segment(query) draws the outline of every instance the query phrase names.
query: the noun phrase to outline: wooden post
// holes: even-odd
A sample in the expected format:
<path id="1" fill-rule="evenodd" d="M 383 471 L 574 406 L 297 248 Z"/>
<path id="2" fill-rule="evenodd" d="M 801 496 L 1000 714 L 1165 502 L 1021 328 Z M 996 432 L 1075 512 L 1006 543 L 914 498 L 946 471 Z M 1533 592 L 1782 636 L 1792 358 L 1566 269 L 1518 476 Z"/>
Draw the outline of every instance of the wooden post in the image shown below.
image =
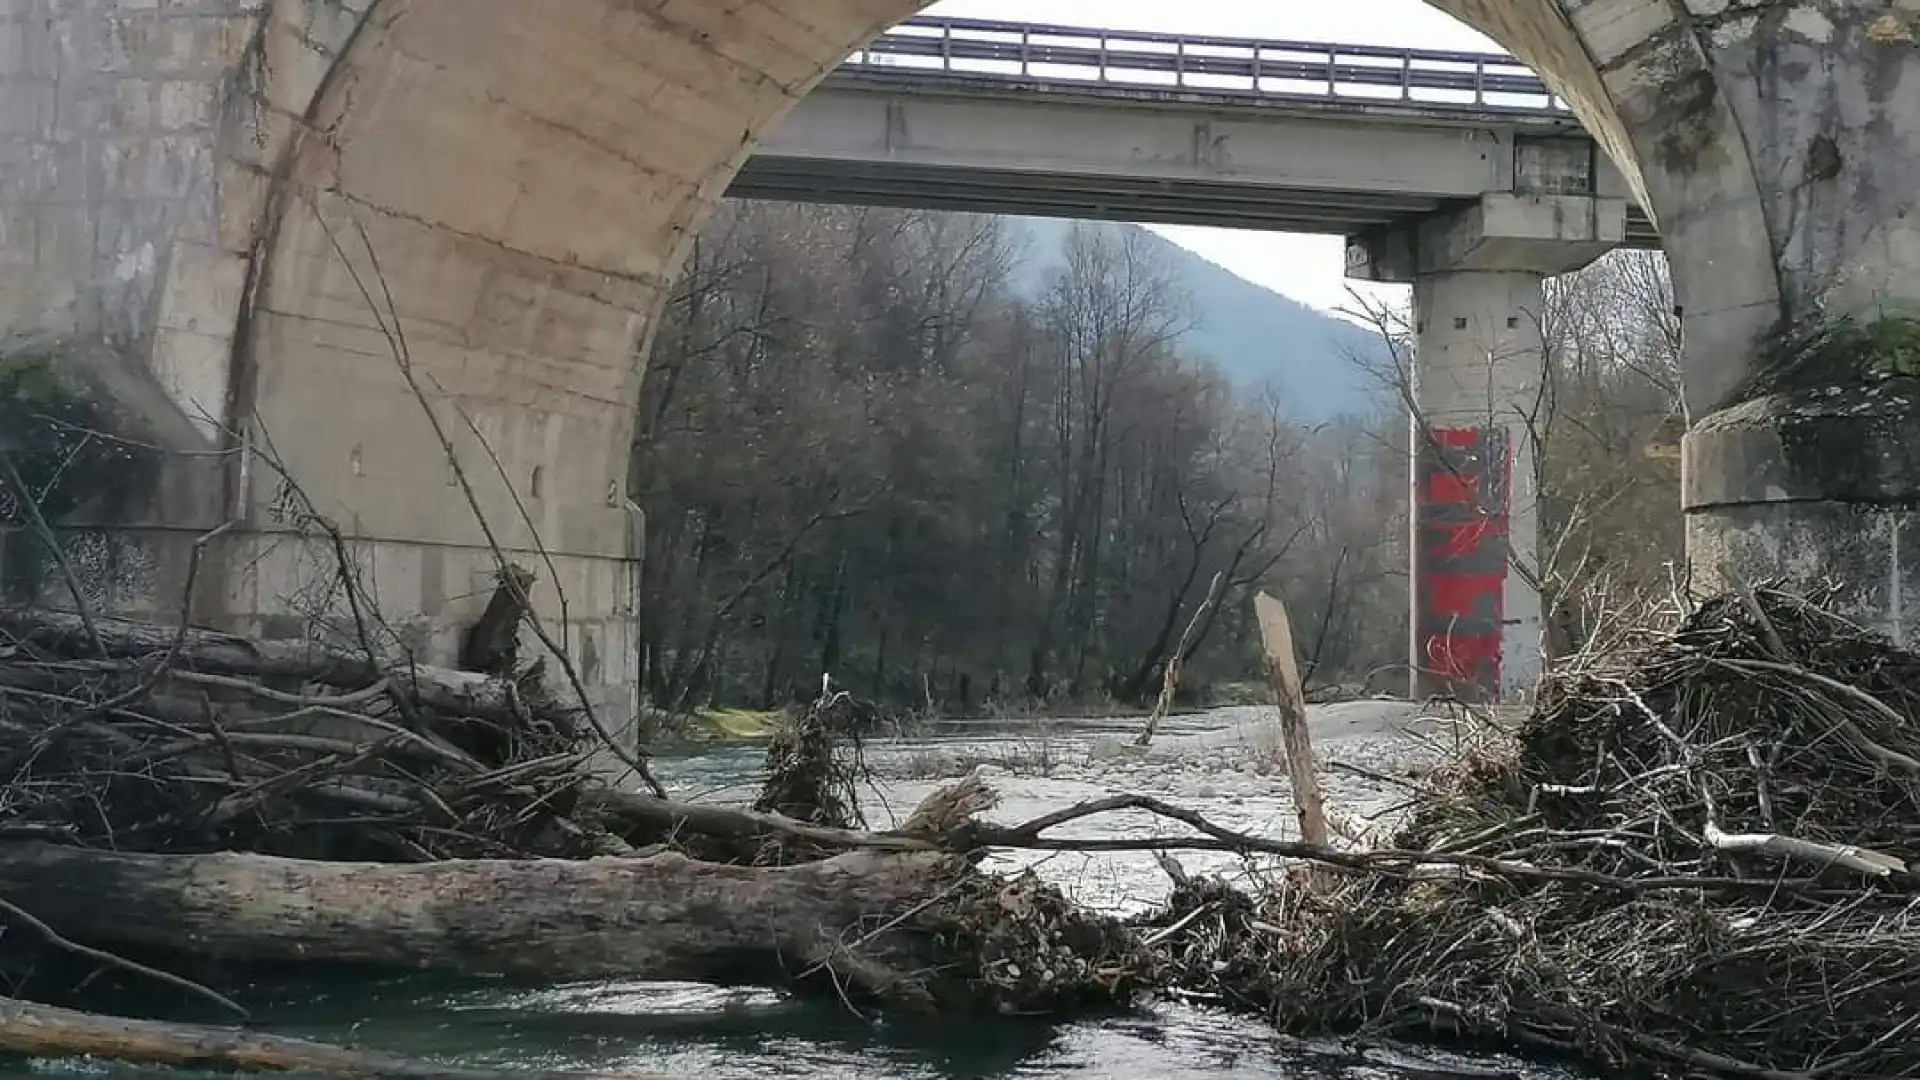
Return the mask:
<path id="1" fill-rule="evenodd" d="M 1303 690 L 1296 662 L 1290 624 L 1282 602 L 1263 592 L 1255 596 L 1255 608 L 1266 659 L 1265 670 L 1277 705 L 1286 754 L 1289 776 L 1298 812 L 1302 841 L 1318 846 L 1328 846 L 1329 838 L 1326 812 L 1315 772 Z"/>

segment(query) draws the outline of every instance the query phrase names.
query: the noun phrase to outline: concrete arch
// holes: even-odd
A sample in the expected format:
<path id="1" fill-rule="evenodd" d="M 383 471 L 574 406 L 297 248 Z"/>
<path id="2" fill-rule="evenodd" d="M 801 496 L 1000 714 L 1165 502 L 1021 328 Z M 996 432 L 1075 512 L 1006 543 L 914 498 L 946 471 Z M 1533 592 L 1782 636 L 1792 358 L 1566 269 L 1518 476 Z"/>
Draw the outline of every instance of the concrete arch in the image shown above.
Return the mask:
<path id="1" fill-rule="evenodd" d="M 464 490 L 448 473 L 435 432 L 422 423 L 416 385 L 433 401 L 500 542 L 517 552 L 548 551 L 579 650 L 610 665 L 592 676 L 619 706 L 631 648 L 631 512 L 624 499 L 632 404 L 637 399 L 644 342 L 681 249 L 767 127 L 845 55 L 912 5 L 893 3 L 640 4 L 618 0 L 376 0 L 354 19 L 325 22 L 336 42 L 314 40 L 313 3 L 279 0 L 266 33 L 292 63 L 267 62 L 267 103 L 284 114 L 260 212 L 245 327 L 235 351 L 233 399 L 319 505 L 351 521 L 361 549 L 434 653 L 443 653 L 484 592 L 492 555 L 480 546 Z M 265 613 L 298 570 L 269 556 L 238 572 L 237 609 Z M 389 286 L 414 385 L 393 361 L 389 333 L 373 316 L 386 301 Z M 267 517 L 278 493 L 267 483 L 238 495 L 249 518 Z M 352 402 L 344 415 L 316 416 L 313 401 Z M 504 479 L 543 476 L 538 493 Z M 363 467 L 340 468 L 350 452 Z"/>
<path id="2" fill-rule="evenodd" d="M 859 42 L 925 6 L 920 0 L 217 0 L 179 8 L 131 0 L 17 0 L 0 24 L 0 132 L 26 132 L 0 153 L 0 332 L 113 339 L 176 411 L 169 430 L 269 443 L 322 509 L 350 525 L 390 601 L 432 653 L 450 653 L 456 628 L 483 603 L 489 558 L 409 387 L 362 289 L 376 278 L 360 237 L 376 251 L 414 366 L 505 545 L 555 551 L 581 655 L 623 658 L 633 621 L 624 470 L 639 354 L 680 251 L 762 133 Z M 1827 0 L 1430 0 L 1511 48 L 1554 83 L 1634 182 L 1666 236 L 1688 331 L 1688 391 L 1699 414 L 1736 402 L 1769 330 L 1823 306 L 1863 311 L 1920 294 L 1913 140 L 1897 116 L 1920 116 L 1909 0 L 1885 7 Z M 214 608 L 233 621 L 270 622 L 299 571 L 281 547 L 235 550 Z M 177 534 L 234 516 L 272 537 L 287 496 L 269 477 L 238 470 L 188 514 L 170 507 L 163 527 Z M 544 476 L 540 496 L 511 492 L 500 476 L 521 477 Z M 627 681 L 617 664 L 594 675 L 613 700 Z"/>
<path id="3" fill-rule="evenodd" d="M 303 287 L 266 265 L 311 256 L 312 221 L 281 234 L 289 200 L 319 190 L 338 204 L 371 210 L 384 226 L 411 220 L 413 237 L 458 238 L 527 256 L 531 273 L 559 267 L 603 282 L 559 284 L 533 304 L 552 325 L 600 323 L 589 351 L 644 334 L 659 280 L 758 135 L 858 42 L 926 6 L 918 0 L 764 0 L 728 5 L 565 2 L 535 27 L 521 5 L 413 0 L 276 0 L 261 37 L 264 108 L 251 141 L 272 180 L 255 235 L 277 237 L 250 260 L 267 311 Z M 1780 104 L 1767 104 L 1764 74 L 1785 77 L 1760 51 L 1792 22 L 1714 0 L 1429 0 L 1517 52 L 1559 89 L 1630 179 L 1666 234 L 1692 348 L 1687 380 L 1696 411 L 1710 411 L 1734 396 L 1763 337 L 1777 322 L 1843 286 L 1846 307 L 1898 294 L 1899 286 L 1879 275 L 1810 264 L 1783 288 L 1783 266 L 1728 238 L 1767 237 L 1770 249 L 1803 248 L 1802 263 L 1824 264 L 1793 200 L 1804 147 L 1778 140 Z M 1801 24 L 1814 38 L 1861 38 L 1868 20 L 1838 27 L 1813 5 L 1802 5 Z M 498 324 L 465 346 L 476 357 L 511 346 Z M 1814 114 L 1839 93 L 1807 93 L 1799 112 Z M 554 305 L 585 290 L 590 303 L 564 315 Z M 605 474 L 619 454 L 613 434 L 597 457 Z M 1745 135 L 1749 127 L 1769 133 L 1757 155 Z M 1892 245 L 1905 238 L 1861 235 L 1855 243 Z M 1769 201 L 1759 177 L 1775 176 Z M 496 290 L 487 305 L 514 303 Z"/>

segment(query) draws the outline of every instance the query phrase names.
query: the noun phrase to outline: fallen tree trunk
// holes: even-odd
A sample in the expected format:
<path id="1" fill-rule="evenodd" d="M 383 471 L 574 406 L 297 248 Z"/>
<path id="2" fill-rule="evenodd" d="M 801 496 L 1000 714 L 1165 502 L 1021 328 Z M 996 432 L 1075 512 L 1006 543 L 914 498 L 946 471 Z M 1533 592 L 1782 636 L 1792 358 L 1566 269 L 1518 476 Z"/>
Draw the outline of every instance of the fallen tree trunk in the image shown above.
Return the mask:
<path id="1" fill-rule="evenodd" d="M 491 1070 L 441 1065 L 352 1050 L 330 1044 L 228 1028 L 123 1018 L 80 1012 L 0 996 L 0 1051 L 37 1057 L 84 1058 L 141 1065 L 307 1073 L 327 1076 L 400 1080 L 588 1080 L 595 1075 L 544 1070 Z M 649 1080 L 636 1074 L 621 1074 L 620 1080 Z"/>
<path id="2" fill-rule="evenodd" d="M 94 649 L 85 624 L 78 615 L 34 608 L 0 607 L 0 632 L 28 647 L 22 652 L 41 651 L 61 657 L 68 671 L 83 670 L 88 663 L 119 667 L 167 658 L 189 683 L 197 676 L 309 683 L 344 691 L 360 691 L 386 680 L 410 700 L 441 713 L 517 725 L 523 715 L 552 723 L 563 732 L 573 730 L 573 710 L 553 699 L 525 699 L 512 681 L 480 673 L 425 665 L 381 662 L 361 651 L 344 650 L 303 639 L 267 640 L 192 628 L 185 630 L 124 619 L 97 617 L 93 621 L 106 657 Z M 9 661 L 20 666 L 30 662 L 29 654 Z"/>
<path id="3" fill-rule="evenodd" d="M 314 862 L 245 854 L 165 855 L 114 853 L 17 842 L 0 846 L 0 896 L 35 914 L 67 938 L 104 948 L 136 948 L 232 962 L 328 962 L 405 969 L 563 979 L 613 976 L 733 984 L 792 982 L 823 975 L 867 992 L 929 1002 L 939 995 L 913 975 L 949 959 L 933 936 L 891 922 L 936 900 L 967 871 L 965 861 L 940 853 L 883 854 L 860 851 L 792 867 L 760 868 L 699 862 L 673 853 L 637 859 L 547 860 L 465 860 L 413 865 Z"/>

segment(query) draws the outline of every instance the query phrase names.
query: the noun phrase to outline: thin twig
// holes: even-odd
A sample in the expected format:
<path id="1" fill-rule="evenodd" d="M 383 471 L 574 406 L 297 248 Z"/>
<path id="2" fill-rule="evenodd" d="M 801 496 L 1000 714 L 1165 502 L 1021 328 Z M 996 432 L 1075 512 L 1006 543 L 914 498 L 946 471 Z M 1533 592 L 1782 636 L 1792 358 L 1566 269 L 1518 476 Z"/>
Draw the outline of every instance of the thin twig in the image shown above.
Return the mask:
<path id="1" fill-rule="evenodd" d="M 91 605 L 85 595 L 76 572 L 56 534 L 46 519 L 33 493 L 20 474 L 10 452 L 0 446 L 0 477 L 12 488 L 36 535 L 56 564 L 95 649 L 102 656 L 106 655 L 94 618 Z"/>
<path id="2" fill-rule="evenodd" d="M 252 1018 L 250 1012 L 228 997 L 190 980 L 65 938 L 47 924 L 12 902 L 0 898 L 0 911 L 43 938 L 47 943 L 68 952 L 166 984 L 216 1003 L 244 1020 Z"/>

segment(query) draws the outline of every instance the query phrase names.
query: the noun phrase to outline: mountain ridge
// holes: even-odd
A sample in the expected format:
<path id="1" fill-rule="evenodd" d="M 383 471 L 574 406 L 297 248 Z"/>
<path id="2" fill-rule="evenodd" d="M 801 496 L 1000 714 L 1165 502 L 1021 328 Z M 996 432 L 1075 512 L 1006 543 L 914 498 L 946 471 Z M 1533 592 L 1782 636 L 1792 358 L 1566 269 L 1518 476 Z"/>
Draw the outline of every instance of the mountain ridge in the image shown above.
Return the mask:
<path id="1" fill-rule="evenodd" d="M 1207 258 L 1138 225 L 1102 224 L 1102 228 L 1138 231 L 1163 261 L 1175 282 L 1191 297 L 1196 323 L 1181 343 L 1187 352 L 1211 361 L 1235 385 L 1252 391 L 1274 384 L 1298 420 L 1317 421 L 1378 411 L 1381 395 L 1367 365 L 1383 359 L 1386 349 L 1374 332 L 1342 317 L 1315 308 L 1246 279 Z M 1016 217 L 1006 219 L 1028 249 L 1015 285 L 1025 292 L 1038 293 L 1057 264 L 1073 222 L 1063 219 Z"/>

